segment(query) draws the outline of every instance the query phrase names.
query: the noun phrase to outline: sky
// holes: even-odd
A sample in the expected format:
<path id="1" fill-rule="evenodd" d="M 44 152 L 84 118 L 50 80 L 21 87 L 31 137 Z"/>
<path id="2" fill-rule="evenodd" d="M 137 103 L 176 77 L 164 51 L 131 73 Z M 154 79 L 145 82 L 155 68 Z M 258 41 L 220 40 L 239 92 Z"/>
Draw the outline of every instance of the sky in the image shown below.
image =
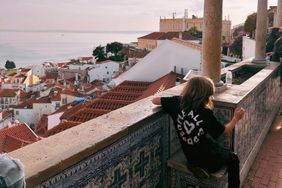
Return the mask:
<path id="1" fill-rule="evenodd" d="M 0 0 L 0 29 L 25 30 L 87 30 L 91 31 L 95 30 L 102 31 L 158 31 L 159 27 L 159 21 L 160 17 L 172 18 L 172 12 L 176 12 L 176 17 L 183 17 L 184 13 L 184 9 L 188 9 L 188 17 L 195 15 L 199 17 L 203 16 L 203 8 L 204 0 Z M 223 0 L 223 18 L 230 18 L 233 26 L 244 22 L 247 16 L 257 10 L 257 0 Z M 268 0 L 268 6 L 277 5 L 277 0 Z"/>

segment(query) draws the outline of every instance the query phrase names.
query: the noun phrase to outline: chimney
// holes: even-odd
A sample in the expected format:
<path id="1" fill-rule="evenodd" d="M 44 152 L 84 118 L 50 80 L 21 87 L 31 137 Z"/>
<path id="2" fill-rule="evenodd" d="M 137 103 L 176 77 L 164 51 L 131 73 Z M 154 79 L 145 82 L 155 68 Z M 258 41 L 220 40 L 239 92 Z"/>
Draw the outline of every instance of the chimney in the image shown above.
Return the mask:
<path id="1" fill-rule="evenodd" d="M 180 84 L 180 80 L 181 80 L 178 76 L 176 79 L 175 86 L 181 85 Z"/>

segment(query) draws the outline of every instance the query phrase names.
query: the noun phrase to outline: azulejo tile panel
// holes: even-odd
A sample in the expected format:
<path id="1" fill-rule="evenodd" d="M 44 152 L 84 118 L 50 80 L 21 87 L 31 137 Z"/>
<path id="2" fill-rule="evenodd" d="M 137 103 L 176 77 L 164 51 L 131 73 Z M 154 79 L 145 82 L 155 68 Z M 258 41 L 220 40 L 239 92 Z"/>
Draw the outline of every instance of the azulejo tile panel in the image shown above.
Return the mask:
<path id="1" fill-rule="evenodd" d="M 148 124 L 144 125 L 139 129 L 109 146 L 106 146 L 102 151 L 95 153 L 77 164 L 63 171 L 59 174 L 42 183 L 38 188 L 51 187 L 74 187 L 72 188 L 85 187 L 118 188 L 129 187 L 133 188 L 138 187 L 167 187 L 166 164 L 169 149 L 168 138 L 169 123 L 167 116 L 163 116 L 154 120 Z"/>
<path id="2" fill-rule="evenodd" d="M 241 167 L 249 157 L 250 153 L 258 141 L 260 136 L 263 131 L 268 128 L 267 122 L 271 119 L 271 114 L 277 110 L 273 108 L 277 105 L 275 105 L 281 94 L 281 89 L 279 85 L 280 83 L 280 77 L 275 74 L 264 83 L 263 83 L 245 98 L 242 103 L 241 107 L 245 108 L 246 112 L 244 118 L 237 124 L 235 129 L 234 146 L 234 150 L 239 155 Z"/>

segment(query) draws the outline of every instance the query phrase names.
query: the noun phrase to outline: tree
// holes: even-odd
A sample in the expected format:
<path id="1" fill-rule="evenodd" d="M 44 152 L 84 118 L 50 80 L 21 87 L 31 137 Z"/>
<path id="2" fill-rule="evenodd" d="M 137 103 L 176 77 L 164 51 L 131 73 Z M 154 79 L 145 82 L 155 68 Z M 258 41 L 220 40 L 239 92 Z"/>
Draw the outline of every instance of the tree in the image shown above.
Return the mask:
<path id="1" fill-rule="evenodd" d="M 229 45 L 229 49 L 232 54 L 239 57 L 240 58 L 242 58 L 242 44 L 243 36 L 247 35 L 246 34 L 245 32 L 240 32 L 240 34 L 236 37 L 235 37 L 233 42 Z"/>
<path id="2" fill-rule="evenodd" d="M 123 45 L 121 43 L 117 42 L 113 42 L 108 44 L 107 43 L 106 50 L 108 52 L 110 52 L 114 54 L 114 56 L 118 56 L 116 55 L 123 49 Z"/>
<path id="3" fill-rule="evenodd" d="M 236 28 L 235 29 L 233 33 L 232 32 L 232 37 L 235 38 L 242 32 L 244 31 L 244 26 L 242 26 L 244 25 L 240 26 Z"/>
<path id="4" fill-rule="evenodd" d="M 190 35 L 198 38 L 202 38 L 202 32 L 197 30 L 197 28 L 196 27 L 192 27 L 187 31 L 186 32 Z"/>
<path id="5" fill-rule="evenodd" d="M 105 56 L 104 49 L 104 47 L 103 47 L 100 45 L 93 50 L 93 55 L 97 61 L 103 61 L 107 59 Z"/>
<path id="6" fill-rule="evenodd" d="M 5 68 L 8 69 L 12 69 L 16 68 L 16 66 L 14 62 L 12 61 L 7 60 L 5 64 Z"/>
<path id="7" fill-rule="evenodd" d="M 253 38 L 254 38 L 254 34 L 256 27 L 256 21 L 257 13 L 252 13 L 254 14 L 249 15 L 246 20 L 244 24 L 244 31 L 248 33 L 249 33 L 250 37 Z"/>

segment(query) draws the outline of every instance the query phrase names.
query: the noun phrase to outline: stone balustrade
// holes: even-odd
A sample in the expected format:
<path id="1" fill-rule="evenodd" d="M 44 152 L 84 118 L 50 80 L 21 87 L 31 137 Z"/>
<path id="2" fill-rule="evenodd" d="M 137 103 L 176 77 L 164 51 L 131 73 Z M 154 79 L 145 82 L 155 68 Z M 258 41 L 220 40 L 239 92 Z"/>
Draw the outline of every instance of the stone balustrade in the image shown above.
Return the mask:
<path id="1" fill-rule="evenodd" d="M 169 175 L 167 161 L 173 154 L 179 150 L 180 146 L 173 127 L 171 119 L 162 111 L 160 107 L 154 106 L 151 102 L 152 97 L 149 97 L 67 130 L 10 153 L 13 157 L 18 158 L 23 162 L 25 168 L 27 187 L 152 187 L 169 187 L 172 178 L 181 179 L 179 174 Z M 233 85 L 222 93 L 215 95 L 215 113 L 224 124 L 231 118 L 236 107 L 245 107 L 246 115 L 238 124 L 229 140 L 230 145 L 238 154 L 241 160 L 241 177 L 244 179 L 278 109 L 281 99 L 281 92 L 279 70 L 279 64 L 271 63 L 263 67 L 260 71 L 240 85 Z M 178 95 L 184 85 L 180 85 L 159 94 L 164 96 Z M 234 71 L 239 70 L 243 65 L 254 66 L 246 62 L 242 62 L 222 70 L 223 77 L 227 69 Z"/>

